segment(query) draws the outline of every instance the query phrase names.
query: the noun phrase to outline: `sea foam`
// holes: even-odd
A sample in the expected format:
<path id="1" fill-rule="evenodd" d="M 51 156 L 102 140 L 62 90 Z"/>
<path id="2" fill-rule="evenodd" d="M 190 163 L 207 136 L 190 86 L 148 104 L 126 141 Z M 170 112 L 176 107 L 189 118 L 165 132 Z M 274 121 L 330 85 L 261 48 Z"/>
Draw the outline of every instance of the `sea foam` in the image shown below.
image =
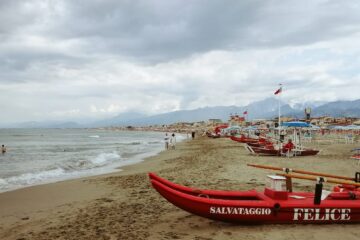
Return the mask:
<path id="1" fill-rule="evenodd" d="M 107 164 L 109 162 L 113 162 L 113 161 L 121 159 L 121 156 L 115 151 L 111 153 L 102 153 L 100 154 L 95 158 L 90 161 L 97 166 L 103 166 Z"/>
<path id="2" fill-rule="evenodd" d="M 7 143 L 9 147 L 9 152 L 2 156 L 0 172 L 0 192 L 12 190 L 23 187 L 45 183 L 54 182 L 69 179 L 118 171 L 119 167 L 135 163 L 148 156 L 155 154 L 163 149 L 163 133 L 151 132 L 117 132 L 105 130 L 73 129 L 0 129 L 0 140 Z"/>
<path id="3" fill-rule="evenodd" d="M 10 178 L 0 179 L 0 190 L 7 190 L 5 189 L 21 186 L 25 186 L 37 184 L 37 183 L 45 181 L 49 179 L 57 178 L 65 174 L 65 173 L 64 169 L 58 168 L 50 170 L 36 172 L 32 173 L 27 173 L 16 176 L 8 177 Z"/>

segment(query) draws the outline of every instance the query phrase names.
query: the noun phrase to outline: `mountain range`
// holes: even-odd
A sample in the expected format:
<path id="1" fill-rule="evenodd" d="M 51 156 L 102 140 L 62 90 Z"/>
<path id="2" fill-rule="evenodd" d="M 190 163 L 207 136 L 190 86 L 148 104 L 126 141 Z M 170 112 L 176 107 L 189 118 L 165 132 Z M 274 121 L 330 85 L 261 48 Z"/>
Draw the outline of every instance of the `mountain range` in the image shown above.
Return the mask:
<path id="1" fill-rule="evenodd" d="M 158 124 L 169 124 L 177 122 L 193 122 L 202 121 L 210 119 L 220 119 L 224 121 L 228 120 L 230 114 L 236 114 L 241 115 L 246 111 L 248 112 L 247 119 L 269 119 L 278 116 L 278 100 L 274 98 L 269 98 L 260 101 L 254 102 L 246 106 L 225 106 L 207 107 L 190 110 L 183 110 L 147 116 L 142 116 L 138 118 L 130 118 L 126 113 L 107 120 L 108 124 L 110 121 L 112 125 L 125 126 L 129 125 L 136 126 L 144 126 Z M 325 103 L 318 103 L 320 102 L 301 104 L 297 104 L 291 107 L 290 105 L 283 102 L 280 103 L 281 107 L 281 115 L 297 118 L 304 118 L 304 108 L 309 106 L 312 110 L 312 116 L 315 117 L 321 116 L 346 117 L 360 117 L 360 99 L 353 101 L 340 101 Z M 101 125 L 99 122 L 94 125 Z M 133 115 L 134 113 L 129 114 Z"/>
<path id="2" fill-rule="evenodd" d="M 269 98 L 263 100 L 251 103 L 246 106 L 225 106 L 207 107 L 190 110 L 182 110 L 148 116 L 144 114 L 136 112 L 130 112 L 122 113 L 114 117 L 86 124 L 79 124 L 75 122 L 63 122 L 59 121 L 53 122 L 28 122 L 16 124 L 10 127 L 33 128 L 68 128 L 91 127 L 122 126 L 143 126 L 169 124 L 177 122 L 190 122 L 205 121 L 209 119 L 221 119 L 224 121 L 228 120 L 230 114 L 235 114 L 242 115 L 244 111 L 248 112 L 247 119 L 269 119 L 278 116 L 278 106 L 279 102 L 274 98 Z M 281 115 L 297 118 L 304 118 L 304 107 L 311 107 L 312 111 L 311 116 L 315 117 L 320 116 L 347 117 L 360 117 L 360 99 L 352 101 L 340 101 L 324 103 L 314 102 L 316 103 L 308 103 L 296 104 L 292 106 L 283 102 L 280 103 L 281 107 Z"/>

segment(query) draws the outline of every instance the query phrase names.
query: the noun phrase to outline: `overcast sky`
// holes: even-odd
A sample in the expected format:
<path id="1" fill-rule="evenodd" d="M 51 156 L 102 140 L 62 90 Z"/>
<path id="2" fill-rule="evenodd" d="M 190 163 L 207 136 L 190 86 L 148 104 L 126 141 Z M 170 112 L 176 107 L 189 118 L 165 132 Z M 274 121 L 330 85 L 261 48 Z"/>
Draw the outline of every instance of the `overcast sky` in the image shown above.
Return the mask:
<path id="1" fill-rule="evenodd" d="M 350 100 L 360 98 L 360 1 L 291 0 L 265 1 L 250 0 L 218 1 L 112 0 L 0 0 L 0 123 L 19 122 L 33 120 L 80 120 L 110 117 L 122 112 L 135 111 L 151 114 L 209 106 L 230 105 L 243 105 L 272 96 L 279 83 L 284 83 L 283 99 L 287 102 Z"/>

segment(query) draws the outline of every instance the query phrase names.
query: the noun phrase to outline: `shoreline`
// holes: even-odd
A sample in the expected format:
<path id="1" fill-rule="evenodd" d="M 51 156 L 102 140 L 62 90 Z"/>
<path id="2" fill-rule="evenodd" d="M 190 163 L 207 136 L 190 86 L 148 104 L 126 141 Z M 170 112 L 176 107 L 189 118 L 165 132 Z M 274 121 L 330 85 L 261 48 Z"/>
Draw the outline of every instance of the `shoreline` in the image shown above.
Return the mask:
<path id="1" fill-rule="evenodd" d="M 263 190 L 267 171 L 247 167 L 246 163 L 252 163 L 276 166 L 283 166 L 352 176 L 354 169 L 358 169 L 356 162 L 346 157 L 355 144 L 343 145 L 345 144 L 322 145 L 323 150 L 318 156 L 298 158 L 256 157 L 248 154 L 240 144 L 227 139 L 216 139 L 200 138 L 179 143 L 175 150 L 162 151 L 158 155 L 147 158 L 142 162 L 123 167 L 123 171 L 102 175 L 30 187 L 0 194 L 0 239 L 144 239 L 285 239 L 293 238 L 298 239 L 316 238 L 337 239 L 341 237 L 352 240 L 360 237 L 357 224 L 349 225 L 268 225 L 252 226 L 228 224 L 195 216 L 175 207 L 162 198 L 150 185 L 147 173 L 154 172 L 176 183 L 201 188 L 231 190 L 247 190 L 252 189 Z M 314 183 L 296 180 L 293 185 L 296 191 L 313 191 Z M 332 185 L 327 184 L 325 188 L 329 189 Z"/>
<path id="2" fill-rule="evenodd" d="M 47 182 L 48 181 L 38 183 L 33 185 L 23 186 L 21 187 L 0 192 L 0 195 L 20 190 L 23 190 L 29 188 L 38 187 L 44 185 L 55 184 L 70 181 L 78 181 L 99 177 L 103 177 L 118 173 L 125 170 L 126 169 L 133 165 L 137 165 L 140 164 L 150 158 L 155 157 L 165 150 L 163 149 L 156 149 L 156 150 L 149 152 L 145 153 L 141 153 L 134 156 L 133 160 L 128 160 L 124 161 L 123 165 L 117 166 L 113 166 L 111 170 L 109 169 L 105 172 L 91 175 L 87 175 L 83 176 L 80 175 L 77 177 L 65 179 L 61 179 Z M 179 141 L 178 144 L 185 141 L 186 139 Z"/>
<path id="3" fill-rule="evenodd" d="M 16 189 L 4 192 L 0 192 L 0 239 L 14 239 L 13 234 L 17 235 L 19 233 L 12 231 L 13 225 L 16 228 L 23 225 L 23 222 L 28 225 L 27 221 L 31 219 L 37 225 L 50 215 L 62 212 L 66 213 L 75 209 L 79 209 L 90 202 L 112 194 L 112 189 L 103 185 L 94 183 L 101 179 L 134 174 L 144 171 L 145 168 L 151 167 L 158 164 L 150 161 L 153 159 L 163 158 L 170 153 L 175 150 L 159 150 L 154 152 L 144 154 L 149 156 L 142 156 L 130 164 L 114 168 L 112 172 L 95 175 L 62 180 L 54 182 L 39 184 Z M 186 144 L 186 137 L 177 143 L 177 147 Z"/>
<path id="4" fill-rule="evenodd" d="M 28 172 L 24 172 L 18 175 L 9 176 L 2 179 L 4 180 L 0 193 L 9 192 L 29 187 L 75 179 L 79 179 L 89 177 L 107 174 L 119 171 L 125 166 L 129 165 L 136 164 L 143 161 L 147 158 L 158 154 L 164 150 L 163 144 L 160 137 L 160 144 L 154 145 L 149 145 L 146 150 L 141 152 L 132 154 L 132 156 L 122 158 L 122 152 L 118 153 L 115 148 L 111 154 L 119 154 L 119 161 L 111 163 L 110 162 L 102 166 L 96 166 L 91 168 L 85 169 L 74 169 L 70 171 L 65 170 L 62 166 L 57 166 L 56 168 L 52 168 L 48 170 L 34 171 L 29 170 Z M 182 134 L 178 134 L 178 143 L 186 140 L 186 136 Z M 100 156 L 109 152 L 104 151 L 98 155 L 93 157 L 93 159 L 97 158 Z M 89 157 L 87 161 L 91 163 L 93 160 Z M 30 178 L 30 180 L 26 180 L 25 178 Z"/>
<path id="5" fill-rule="evenodd" d="M 145 153 L 141 153 L 134 156 L 132 160 L 126 160 L 120 164 L 116 166 L 110 166 L 100 167 L 99 172 L 93 174 L 84 172 L 79 172 L 79 175 L 75 175 L 74 177 L 68 178 L 61 178 L 63 177 L 57 178 L 49 179 L 46 181 L 36 183 L 11 189 L 4 191 L 0 191 L 0 196 L 2 193 L 6 193 L 19 190 L 38 186 L 50 184 L 63 182 L 66 181 L 79 180 L 94 177 L 106 175 L 123 171 L 123 167 L 124 168 L 131 165 L 135 165 L 140 163 L 144 161 L 148 158 L 158 155 L 159 153 L 163 151 L 163 150 L 158 149 L 153 151 Z M 93 169 L 88 169 L 91 170 L 95 170 Z"/>

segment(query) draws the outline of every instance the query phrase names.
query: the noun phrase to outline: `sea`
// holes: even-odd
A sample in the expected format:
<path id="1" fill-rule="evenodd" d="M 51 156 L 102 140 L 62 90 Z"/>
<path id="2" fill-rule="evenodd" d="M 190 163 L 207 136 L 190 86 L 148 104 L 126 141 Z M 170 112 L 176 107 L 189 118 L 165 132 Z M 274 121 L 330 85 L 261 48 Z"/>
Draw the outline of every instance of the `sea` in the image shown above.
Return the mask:
<path id="1" fill-rule="evenodd" d="M 164 133 L 158 132 L 118 131 L 101 129 L 0 129 L 0 145 L 4 144 L 8 151 L 4 154 L 0 154 L 0 192 L 8 191 L 29 186 L 83 177 L 96 175 L 118 171 L 123 166 L 137 163 L 150 156 L 155 155 L 164 149 L 164 142 L 163 144 Z M 186 138 L 182 135 L 177 135 L 177 142 Z"/>

